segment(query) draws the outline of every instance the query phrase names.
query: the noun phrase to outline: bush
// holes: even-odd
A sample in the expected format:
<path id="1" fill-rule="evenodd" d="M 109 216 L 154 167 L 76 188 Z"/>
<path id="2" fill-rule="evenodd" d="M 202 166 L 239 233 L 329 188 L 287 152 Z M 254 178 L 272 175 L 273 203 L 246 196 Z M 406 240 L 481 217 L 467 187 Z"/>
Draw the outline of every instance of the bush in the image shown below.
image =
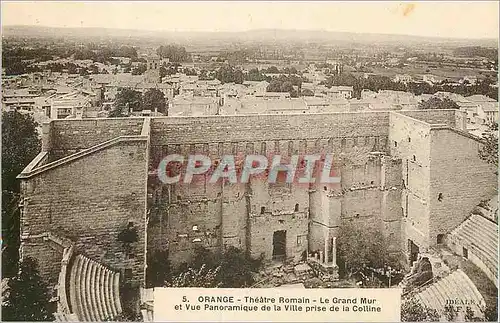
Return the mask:
<path id="1" fill-rule="evenodd" d="M 219 278 L 222 283 L 222 287 L 231 288 L 238 288 L 249 287 L 255 283 L 252 273 L 258 271 L 262 264 L 262 258 L 254 259 L 239 249 L 234 247 L 228 247 L 223 254 L 220 264 L 221 268 Z"/>
<path id="2" fill-rule="evenodd" d="M 402 303 L 401 312 L 401 322 L 416 322 L 425 321 L 436 322 L 440 320 L 440 316 L 436 310 L 423 305 L 415 298 L 410 298 L 412 299 L 407 300 Z"/>
<path id="3" fill-rule="evenodd" d="M 221 267 L 219 266 L 213 269 L 209 269 L 206 265 L 202 265 L 201 268 L 197 269 L 190 268 L 186 271 L 175 276 L 171 280 L 171 282 L 166 282 L 166 287 L 190 287 L 211 288 L 222 287 L 222 283 L 218 278 Z"/>
<path id="4" fill-rule="evenodd" d="M 180 279 L 181 275 L 191 274 L 202 268 L 213 271 L 217 269 L 213 284 L 225 288 L 241 288 L 248 287 L 254 284 L 253 274 L 259 270 L 262 264 L 263 257 L 255 259 L 251 257 L 243 251 L 235 247 L 230 246 L 221 253 L 215 253 L 203 247 L 196 247 L 192 262 L 182 264 L 174 274 L 174 279 Z M 188 284 L 195 284 L 198 280 L 192 280 Z M 193 287 L 203 287 L 201 286 L 190 286 Z"/>
<path id="5" fill-rule="evenodd" d="M 399 268 L 399 263 L 397 259 L 390 254 L 388 241 L 384 237 L 380 231 L 370 230 L 357 226 L 349 222 L 343 225 L 338 238 L 338 255 L 339 266 L 342 265 L 340 273 L 350 278 L 356 272 L 364 270 L 366 267 L 379 268 L 383 268 L 389 266 L 395 269 Z"/>
<path id="6" fill-rule="evenodd" d="M 20 265 L 20 270 L 16 277 L 10 279 L 8 285 L 9 289 L 2 305 L 2 321 L 53 321 L 53 313 L 55 309 L 49 301 L 50 300 L 47 286 L 40 276 L 38 270 L 38 266 L 36 260 L 31 258 L 26 258 Z"/>
<path id="7" fill-rule="evenodd" d="M 170 262 L 168 258 L 168 250 L 158 250 L 156 251 L 147 253 L 146 284 L 147 288 L 160 287 L 164 285 L 166 281 L 170 279 Z"/>
<path id="8" fill-rule="evenodd" d="M 124 243 L 133 243 L 138 241 L 138 233 L 136 228 L 134 227 L 128 227 L 124 229 L 118 234 L 118 240 Z"/>

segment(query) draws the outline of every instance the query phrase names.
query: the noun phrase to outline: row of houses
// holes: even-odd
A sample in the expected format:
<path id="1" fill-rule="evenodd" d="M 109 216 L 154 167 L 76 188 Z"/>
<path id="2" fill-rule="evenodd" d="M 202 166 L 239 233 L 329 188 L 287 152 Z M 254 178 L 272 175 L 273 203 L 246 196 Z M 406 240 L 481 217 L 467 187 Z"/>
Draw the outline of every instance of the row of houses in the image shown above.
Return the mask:
<path id="1" fill-rule="evenodd" d="M 353 98 L 353 86 L 333 86 L 329 88 L 316 81 L 302 83 L 300 89 L 295 85 L 294 90 L 310 95 L 297 98 L 292 98 L 289 92 L 266 92 L 269 85 L 268 81 L 245 81 L 241 84 L 227 83 L 223 84 L 218 80 L 200 80 L 199 76 L 179 73 L 160 77 L 159 64 L 156 57 L 148 59 L 147 71 L 142 75 L 133 75 L 129 73 L 79 75 L 47 72 L 24 75 L 5 79 L 2 103 L 4 109 L 15 109 L 35 114 L 37 119 L 84 118 L 103 117 L 112 109 L 119 89 L 128 88 L 144 93 L 151 89 L 161 90 L 168 103 L 168 115 L 224 115 L 270 113 L 275 114 L 333 112 L 376 110 L 405 110 L 418 109 L 419 101 L 428 100 L 432 95 L 416 96 L 409 92 L 386 90 L 375 91 L 363 90 L 360 99 Z M 433 96 L 452 99 L 462 110 L 466 111 L 470 130 L 482 132 L 486 126 L 498 120 L 498 102 L 482 95 L 466 97 L 446 92 L 438 92 Z M 310 66 L 308 73 L 323 73 Z M 402 75 L 399 81 L 409 81 Z"/>
<path id="2" fill-rule="evenodd" d="M 423 82 L 427 83 L 431 85 L 438 84 L 444 81 L 446 81 L 451 85 L 457 86 L 466 84 L 470 85 L 474 85 L 478 83 L 478 77 L 473 75 L 469 75 L 461 77 L 449 78 L 431 74 L 414 75 L 404 74 L 397 74 L 392 77 L 393 82 L 400 82 L 406 84 L 412 82 Z"/>
<path id="3" fill-rule="evenodd" d="M 462 111 L 466 112 L 467 116 L 467 125 L 468 131 L 474 134 L 479 135 L 486 131 L 491 124 L 498 123 L 499 109 L 499 105 L 497 101 L 484 95 L 473 95 L 465 97 L 458 94 L 447 92 L 437 92 L 433 95 L 439 98 L 446 98 L 451 100 L 457 104 Z"/>

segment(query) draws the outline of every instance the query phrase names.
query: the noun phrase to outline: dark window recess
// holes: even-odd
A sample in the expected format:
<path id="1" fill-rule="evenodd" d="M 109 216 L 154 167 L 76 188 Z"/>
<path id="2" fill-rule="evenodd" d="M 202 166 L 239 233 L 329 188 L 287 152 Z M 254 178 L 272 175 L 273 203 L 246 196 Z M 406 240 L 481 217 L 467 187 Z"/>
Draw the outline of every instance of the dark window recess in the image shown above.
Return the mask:
<path id="1" fill-rule="evenodd" d="M 416 157 L 417 156 L 413 155 L 413 161 L 416 161 Z"/>
<path id="2" fill-rule="evenodd" d="M 397 147 L 397 141 L 394 141 L 394 147 Z"/>
<path id="3" fill-rule="evenodd" d="M 443 195 L 444 194 L 440 193 L 438 195 L 438 201 L 440 201 L 440 203 L 443 199 Z"/>
<path id="4" fill-rule="evenodd" d="M 411 142 L 411 138 L 409 136 L 408 138 L 408 142 Z"/>
<path id="5" fill-rule="evenodd" d="M 124 278 L 125 282 L 126 280 L 130 280 L 132 277 L 132 269 L 125 269 L 124 274 Z"/>
<path id="6" fill-rule="evenodd" d="M 299 211 L 299 204 L 298 203 L 296 204 L 295 205 L 294 211 L 297 212 Z"/>
<path id="7" fill-rule="evenodd" d="M 261 207 L 261 209 L 260 214 L 264 214 L 265 210 L 265 207 Z"/>
<path id="8" fill-rule="evenodd" d="M 438 234 L 437 237 L 437 244 L 442 244 L 444 239 L 444 234 Z"/>
<path id="9" fill-rule="evenodd" d="M 466 259 L 468 259 L 468 249 L 464 247 L 463 248 L 463 257 Z"/>

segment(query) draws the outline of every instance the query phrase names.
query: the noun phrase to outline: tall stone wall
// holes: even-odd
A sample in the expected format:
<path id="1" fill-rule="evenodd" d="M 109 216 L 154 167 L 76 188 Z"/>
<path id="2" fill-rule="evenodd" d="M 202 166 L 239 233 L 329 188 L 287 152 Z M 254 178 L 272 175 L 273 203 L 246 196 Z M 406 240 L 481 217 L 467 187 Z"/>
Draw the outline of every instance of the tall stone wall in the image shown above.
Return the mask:
<path id="1" fill-rule="evenodd" d="M 493 180 L 487 175 L 487 167 L 477 166 L 477 146 L 461 133 L 448 128 L 462 123 L 453 110 L 432 110 L 428 111 L 374 112 L 317 114 L 151 118 L 149 141 L 123 142 L 46 171 L 24 180 L 23 193 L 27 199 L 24 208 L 22 234 L 35 234 L 55 230 L 76 241 L 78 250 L 111 267 L 133 270 L 133 280 L 142 281 L 146 238 L 148 253 L 168 248 L 171 263 L 179 264 L 190 259 L 197 244 L 215 250 L 231 245 L 247 250 L 256 257 L 262 253 L 268 261 L 273 257 L 273 235 L 275 231 L 286 231 L 286 253 L 288 258 L 299 260 L 306 250 L 324 250 L 325 240 L 338 235 L 345 220 L 374 230 L 382 230 L 392 243 L 392 250 L 405 248 L 408 239 L 423 247 L 431 245 L 438 234 L 448 230 L 465 217 L 470 204 L 491 193 L 490 187 Z M 341 178 L 340 184 L 271 184 L 253 177 L 248 184 L 208 183 L 208 176 L 198 175 L 192 183 L 163 184 L 159 181 L 156 172 L 161 159 L 172 152 L 187 156 L 194 153 L 206 154 L 214 161 L 225 154 L 235 155 L 258 154 L 270 157 L 274 155 L 333 154 L 332 170 Z M 140 134 L 144 118 L 69 120 L 53 121 L 45 132 L 44 147 L 55 159 L 120 136 Z M 115 237 L 131 221 L 139 230 L 140 241 L 136 244 L 134 257 L 126 253 Z M 27 255 L 40 250 L 40 259 L 56 259 L 59 255 L 33 244 L 29 239 L 23 242 Z M 448 201 L 446 196 L 453 196 L 455 187 L 449 186 L 450 178 L 464 185 L 458 200 Z M 454 223 L 447 221 L 457 204 L 462 210 Z M 447 173 L 446 168 L 460 170 L 465 176 Z M 473 192 L 463 181 L 474 178 Z M 442 192 L 445 199 L 437 204 L 435 196 Z M 462 146 L 467 147 L 464 157 L 460 157 Z M 44 270 L 53 272 L 49 263 Z"/>
<path id="2" fill-rule="evenodd" d="M 401 230 L 403 211 L 401 204 L 402 188 L 403 190 L 402 179 L 402 164 L 400 159 L 389 156 L 383 156 L 381 162 L 381 181 L 380 188 L 382 192 L 381 205 L 381 217 L 383 225 L 383 232 L 389 244 L 389 251 L 396 252 L 400 251 L 401 241 Z"/>
<path id="3" fill-rule="evenodd" d="M 449 110 L 431 110 L 429 111 L 406 111 L 399 113 L 391 113 L 389 143 L 392 157 L 400 158 L 402 163 L 402 180 L 403 188 L 401 199 L 403 214 L 403 240 L 411 240 L 422 249 L 437 244 L 437 234 L 447 234 L 462 222 L 482 199 L 490 199 L 496 192 L 497 178 L 492 167 L 479 158 L 480 141 L 463 131 L 463 119 L 459 111 Z"/>
<path id="4" fill-rule="evenodd" d="M 429 209 L 428 205 L 429 193 L 430 169 L 430 124 L 419 119 L 425 119 L 426 114 L 418 112 L 419 120 L 399 113 L 391 113 L 390 118 L 390 129 L 389 138 L 390 156 L 401 160 L 402 176 L 401 184 L 403 187 L 401 197 L 401 202 L 403 217 L 403 230 L 404 241 L 411 240 L 420 247 L 427 247 L 429 244 L 428 238 L 429 234 Z M 431 116 L 440 114 L 430 111 Z"/>
<path id="5" fill-rule="evenodd" d="M 147 171 L 147 141 L 139 141 L 123 142 L 83 157 L 65 163 L 28 178 L 22 180 L 22 192 L 24 199 L 23 214 L 21 218 L 21 235 L 27 237 L 48 232 L 54 232 L 75 242 L 76 251 L 87 255 L 95 260 L 118 270 L 132 269 L 132 277 L 127 278 L 134 282 L 142 282 L 145 262 L 145 223 Z M 118 239 L 118 235 L 129 223 L 133 223 L 138 232 L 138 241 L 133 244 L 132 253 L 126 252 L 122 243 Z M 44 249 L 37 248 L 36 258 L 42 261 L 50 256 Z M 22 246 L 26 255 L 34 253 L 29 240 L 24 241 Z"/>
<path id="6" fill-rule="evenodd" d="M 194 117 L 178 117 L 158 118 L 152 119 L 152 146 L 159 146 L 170 144 L 183 144 L 213 142 L 252 142 L 270 140 L 275 140 L 329 138 L 348 138 L 360 136 L 387 136 L 389 119 L 388 113 L 378 113 L 374 112 L 358 113 L 321 114 L 269 115 L 239 116 L 209 116 L 200 118 Z"/>
<path id="7" fill-rule="evenodd" d="M 168 220 L 163 216 L 156 217 L 164 220 L 150 222 L 150 249 L 169 248 L 171 260 L 175 263 L 186 261 L 192 254 L 193 246 L 198 245 L 216 249 L 224 245 L 234 245 L 247 250 L 256 257 L 263 252 L 267 260 L 272 259 L 273 237 L 274 231 L 286 230 L 287 257 L 299 259 L 309 247 L 323 248 L 325 235 L 336 236 L 339 222 L 333 225 L 330 220 L 337 211 L 339 217 L 347 217 L 372 228 L 381 228 L 380 158 L 373 152 L 386 153 L 389 115 L 380 113 L 354 113 L 294 115 L 263 115 L 255 116 L 187 118 L 179 117 L 153 119 L 151 125 L 151 152 L 150 169 L 153 175 L 161 159 L 168 154 L 177 153 L 187 157 L 190 153 L 206 154 L 214 160 L 225 154 L 253 154 L 290 156 L 296 154 L 330 153 L 334 155 L 333 167 L 334 173 L 342 177 L 342 184 L 327 184 L 328 194 L 339 194 L 338 202 L 332 202 L 316 193 L 324 190 L 324 184 L 301 185 L 296 183 L 287 188 L 274 185 L 258 180 L 252 180 L 248 185 L 232 184 L 208 184 L 206 180 L 188 185 L 190 190 L 182 189 L 187 185 L 178 183 L 168 186 L 170 199 L 156 202 L 154 209 L 168 214 Z M 149 191 L 164 191 L 167 186 L 157 181 Z M 201 232 L 193 231 L 193 225 Z M 181 209 L 179 200 L 185 204 Z M 160 239 L 158 233 L 164 235 Z"/>
<path id="8" fill-rule="evenodd" d="M 120 136 L 127 135 L 139 135 L 145 118 L 110 118 L 108 119 L 89 119 L 73 120 L 69 119 L 57 120 L 53 120 L 48 124 L 44 126 L 43 133 L 44 149 L 50 152 L 50 160 L 53 161 L 76 152 L 96 145 Z"/>
<path id="9" fill-rule="evenodd" d="M 431 166 L 430 171 L 430 196 L 429 200 L 430 216 L 430 239 L 432 244 L 436 244 L 437 235 L 449 233 L 469 216 L 473 208 L 483 200 L 488 200 L 498 193 L 497 188 L 498 182 L 495 168 L 479 158 L 478 151 L 482 145 L 480 141 L 467 134 L 444 128 L 431 128 L 430 155 Z"/>
<path id="10" fill-rule="evenodd" d="M 61 270 L 61 262 L 63 255 L 63 248 L 55 243 L 45 240 L 42 238 L 28 239 L 22 242 L 21 255 L 23 259 L 28 258 L 32 258 L 37 260 L 38 270 L 44 282 L 48 284 L 48 286 L 55 286 L 58 282 L 59 274 Z M 55 296 L 54 292 L 51 296 Z M 51 291 L 49 288 L 49 294 Z"/>
<path id="11" fill-rule="evenodd" d="M 309 200 L 307 187 L 299 187 L 292 184 L 271 184 L 264 180 L 255 180 L 250 183 L 251 195 L 249 202 L 249 250 L 253 256 L 260 256 L 263 252 L 266 260 L 272 259 L 273 251 L 273 235 L 275 231 L 286 231 L 286 253 L 288 259 L 300 260 L 301 256 L 307 249 L 307 244 L 309 209 Z"/>
<path id="12" fill-rule="evenodd" d="M 462 130 L 462 125 L 460 119 L 456 117 L 460 115 L 460 111 L 451 109 L 427 109 L 425 110 L 402 110 L 397 112 L 397 114 L 404 115 L 424 122 L 430 124 L 443 124 L 449 127 L 457 128 Z"/>

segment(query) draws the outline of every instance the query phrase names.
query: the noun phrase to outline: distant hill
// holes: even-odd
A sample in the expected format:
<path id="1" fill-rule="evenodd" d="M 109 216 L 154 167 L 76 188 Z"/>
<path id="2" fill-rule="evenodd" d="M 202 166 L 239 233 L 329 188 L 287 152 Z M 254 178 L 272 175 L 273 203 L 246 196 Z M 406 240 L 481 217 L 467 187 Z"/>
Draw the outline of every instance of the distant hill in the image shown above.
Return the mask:
<path id="1" fill-rule="evenodd" d="M 350 43 L 409 45 L 425 44 L 432 45 L 479 46 L 498 48 L 498 41 L 494 39 L 465 39 L 430 37 L 413 36 L 409 35 L 359 33 L 341 32 L 335 32 L 320 30 L 296 30 L 264 29 L 239 32 L 193 32 L 155 31 L 124 29 L 92 28 L 67 28 L 28 26 L 3 26 L 2 33 L 4 37 L 52 37 L 85 38 L 148 38 L 152 40 L 167 40 L 181 42 L 206 40 L 223 41 L 256 42 L 312 42 L 329 43 L 333 42 Z"/>

